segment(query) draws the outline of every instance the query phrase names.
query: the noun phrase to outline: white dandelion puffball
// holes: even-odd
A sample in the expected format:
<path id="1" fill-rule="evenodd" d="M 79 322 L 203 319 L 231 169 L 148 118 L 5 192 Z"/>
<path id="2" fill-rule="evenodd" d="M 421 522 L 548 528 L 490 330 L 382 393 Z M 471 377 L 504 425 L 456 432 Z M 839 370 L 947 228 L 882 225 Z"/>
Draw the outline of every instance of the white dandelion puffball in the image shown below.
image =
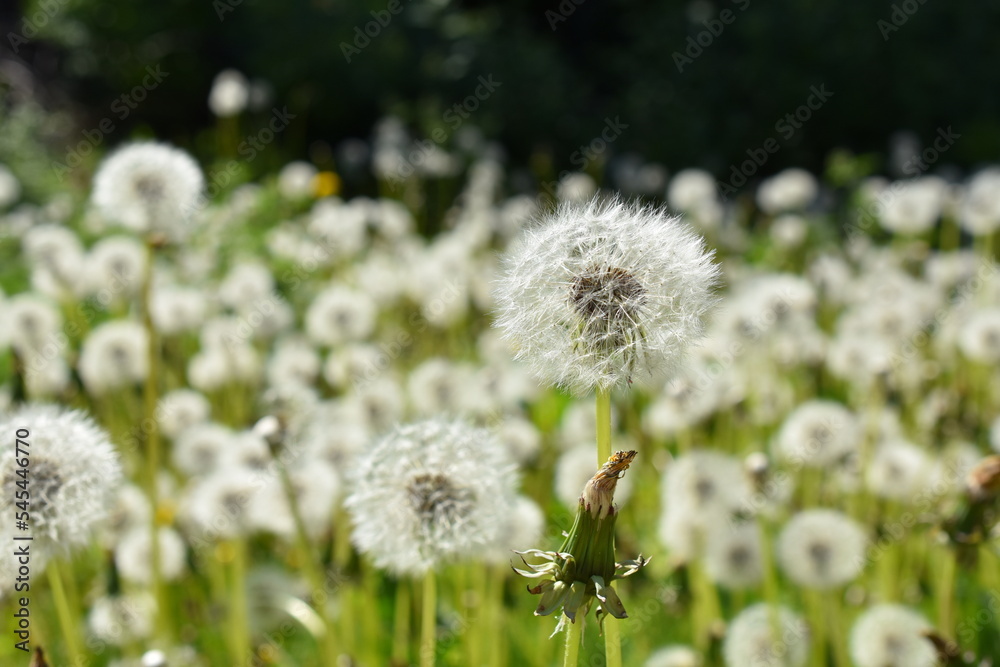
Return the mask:
<path id="1" fill-rule="evenodd" d="M 868 541 L 864 530 L 856 521 L 838 511 L 826 509 L 811 509 L 798 513 L 786 524 L 778 538 L 777 554 L 780 565 L 790 579 L 807 588 L 826 589 L 847 583 L 856 577 L 863 569 Z"/>
<path id="2" fill-rule="evenodd" d="M 153 621 L 156 611 L 156 602 L 152 595 L 144 591 L 132 594 L 101 597 L 95 601 L 87 619 L 87 623 L 93 638 L 115 646 L 122 646 L 145 639 L 152 633 Z"/>
<path id="3" fill-rule="evenodd" d="M 17 483 L 25 479 L 16 472 L 24 467 L 15 463 L 26 455 L 17 451 L 19 439 L 25 443 L 21 445 L 22 452 L 27 449 L 30 502 L 30 533 L 42 551 L 65 553 L 88 544 L 97 526 L 109 516 L 122 475 L 118 454 L 104 431 L 87 414 L 50 405 L 27 405 L 0 420 L 0 491 L 0 512 L 14 520 L 16 507 L 16 492 L 24 488 Z"/>
<path id="4" fill-rule="evenodd" d="M 764 212 L 772 215 L 788 211 L 804 209 L 815 200 L 818 193 L 818 185 L 814 176 L 805 170 L 794 168 L 789 168 L 767 179 L 761 183 L 757 192 L 757 203 Z"/>
<path id="5" fill-rule="evenodd" d="M 705 571 L 712 581 L 730 589 L 742 589 L 754 586 L 762 579 L 763 571 L 760 530 L 756 522 L 749 521 L 734 525 L 729 522 L 711 524 L 711 528 L 706 532 L 704 560 Z"/>
<path id="6" fill-rule="evenodd" d="M 186 152 L 166 144 L 151 142 L 134 142 L 116 150 L 102 162 L 94 178 L 92 202 L 106 218 L 134 231 L 144 233 L 161 233 L 172 239 L 184 238 L 184 227 L 198 206 L 204 185 L 204 177 L 199 166 Z"/>
<path id="7" fill-rule="evenodd" d="M 658 649 L 648 657 L 642 667 L 702 667 L 703 661 L 699 653 L 692 647 L 681 645 L 672 645 Z"/>
<path id="8" fill-rule="evenodd" d="M 595 388 L 607 389 L 636 380 L 651 382 L 663 378 L 678 366 L 688 345 L 702 335 L 702 316 L 711 308 L 718 271 L 702 240 L 687 225 L 659 210 L 613 200 L 604 203 L 595 199 L 584 205 L 561 205 L 547 220 L 527 230 L 507 254 L 504 273 L 496 287 L 497 325 L 516 348 L 516 358 L 527 363 L 540 380 L 583 394 Z"/>
<path id="9" fill-rule="evenodd" d="M 770 609 L 766 603 L 759 603 L 744 610 L 730 622 L 723 644 L 724 663 L 729 667 L 801 667 L 805 665 L 808 657 L 809 634 L 807 625 L 798 615 L 783 606 L 776 609 L 778 629 L 773 627 Z"/>
<path id="10" fill-rule="evenodd" d="M 95 395 L 102 395 L 110 391 L 142 382 L 148 373 L 147 344 L 147 333 L 141 324 L 124 320 L 113 320 L 97 326 L 84 341 L 78 363 L 78 370 L 85 386 L 89 392 Z"/>
<path id="11" fill-rule="evenodd" d="M 924 630 L 930 630 L 931 626 L 925 618 L 918 613 L 904 606 L 895 604 L 880 604 L 872 607 L 858 617 L 850 633 L 850 653 L 856 667 L 933 667 L 938 664 L 937 652 L 932 642 L 921 634 Z"/>
<path id="12" fill-rule="evenodd" d="M 213 114 L 218 117 L 231 117 L 239 114 L 245 110 L 249 101 L 250 91 L 249 83 L 244 75 L 235 69 L 227 69 L 220 72 L 213 81 L 208 100 L 208 105 Z"/>
<path id="13" fill-rule="evenodd" d="M 114 550 L 114 560 L 119 573 L 123 579 L 148 586 L 153 580 L 152 563 L 152 531 L 148 525 L 135 527 L 124 534 Z M 160 527 L 157 532 L 161 567 L 160 576 L 166 581 L 175 581 L 184 573 L 186 566 L 186 548 L 184 540 L 177 531 L 169 527 Z"/>
<path id="14" fill-rule="evenodd" d="M 421 574 L 443 562 L 478 557 L 494 547 L 504 528 L 506 515 L 513 510 L 515 480 L 514 469 L 502 445 L 487 432 L 459 421 L 430 420 L 398 427 L 358 456 L 353 489 L 345 504 L 351 514 L 354 528 L 352 538 L 358 549 L 372 557 L 377 567 L 386 568 L 396 574 Z"/>
<path id="15" fill-rule="evenodd" d="M 363 292 L 340 285 L 335 285 L 320 293 L 310 305 L 305 316 L 305 327 L 308 337 L 317 345 L 334 346 L 353 341 L 363 340 L 371 334 L 375 326 L 377 311 L 375 303 Z"/>
<path id="16" fill-rule="evenodd" d="M 923 449 L 909 441 L 898 438 L 892 438 L 879 444 L 865 471 L 865 481 L 869 489 L 878 496 L 904 502 L 913 501 L 931 479 L 934 463 Z"/>
<path id="17" fill-rule="evenodd" d="M 810 400 L 798 406 L 786 419 L 779 431 L 775 442 L 776 448 L 781 457 L 795 465 L 802 465 L 821 468 L 836 464 L 857 450 L 861 434 L 856 416 L 844 406 L 836 402 L 827 400 Z"/>

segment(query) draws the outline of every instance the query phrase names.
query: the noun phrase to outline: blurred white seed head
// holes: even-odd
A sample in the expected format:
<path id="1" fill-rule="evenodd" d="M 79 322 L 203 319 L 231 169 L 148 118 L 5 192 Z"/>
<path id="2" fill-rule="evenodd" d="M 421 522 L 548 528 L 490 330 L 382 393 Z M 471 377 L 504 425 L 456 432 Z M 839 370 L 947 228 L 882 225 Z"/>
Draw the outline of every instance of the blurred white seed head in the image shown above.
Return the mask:
<path id="1" fill-rule="evenodd" d="M 803 619 L 783 606 L 772 612 L 766 603 L 759 603 L 743 610 L 730 623 L 723 642 L 723 654 L 727 667 L 803 667 L 808 660 L 809 637 L 808 627 Z M 777 614 L 777 629 L 772 625 L 772 613 Z"/>
<path id="2" fill-rule="evenodd" d="M 259 472 L 235 465 L 222 467 L 209 475 L 193 479 L 186 490 L 180 510 L 181 517 L 194 532 L 207 540 L 220 539 L 230 539 L 247 535 L 251 533 L 250 506 L 259 490 Z"/>
<path id="3" fill-rule="evenodd" d="M 761 579 L 763 572 L 760 529 L 755 521 L 714 523 L 709 525 L 705 538 L 704 565 L 707 574 L 711 580 L 724 587 L 731 589 L 744 589 L 756 585 Z"/>
<path id="4" fill-rule="evenodd" d="M 796 168 L 789 168 L 767 179 L 761 183 L 757 192 L 757 203 L 764 212 L 772 215 L 784 212 L 804 209 L 815 200 L 818 193 L 818 185 L 814 176 L 805 170 Z"/>
<path id="5" fill-rule="evenodd" d="M 54 298 L 61 299 L 79 292 L 79 285 L 84 266 L 84 253 L 83 246 L 75 232 L 61 225 L 53 224 L 41 224 L 30 228 L 22 239 L 22 246 L 32 268 L 32 286 L 40 292 Z"/>
<path id="6" fill-rule="evenodd" d="M 318 171 L 314 165 L 304 161 L 297 160 L 287 164 L 278 172 L 278 189 L 282 196 L 292 200 L 304 198 L 315 192 L 315 184 Z"/>
<path id="7" fill-rule="evenodd" d="M 698 169 L 685 169 L 675 174 L 669 185 L 667 193 L 667 199 L 671 208 L 684 212 L 692 212 L 705 202 L 714 202 L 717 198 L 717 188 L 715 180 L 708 172 Z"/>
<path id="8" fill-rule="evenodd" d="M 834 401 L 815 399 L 801 404 L 786 418 L 777 435 L 775 443 L 777 451 L 783 459 L 793 464 L 821 468 L 837 464 L 857 450 L 861 433 L 856 416 L 844 406 Z"/>
<path id="9" fill-rule="evenodd" d="M 99 597 L 94 603 L 88 615 L 87 624 L 93 638 L 113 646 L 123 646 L 147 639 L 153 631 L 153 621 L 156 609 L 155 601 L 149 593 L 140 591 L 121 595 Z"/>
<path id="10" fill-rule="evenodd" d="M 503 525 L 503 517 L 512 510 L 515 480 L 514 470 L 502 445 L 486 431 L 458 421 L 430 420 L 398 427 L 361 454 L 352 475 L 353 489 L 346 502 L 354 526 L 353 539 L 356 546 L 374 560 L 376 566 L 398 574 L 419 574 L 446 561 L 475 558 L 495 545 Z"/>
<path id="11" fill-rule="evenodd" d="M 161 233 L 169 238 L 180 239 L 186 237 L 187 225 L 198 206 L 204 184 L 202 171 L 195 161 L 184 151 L 165 144 L 150 142 L 134 142 L 118 149 L 105 158 L 95 175 L 92 202 L 106 218 L 136 232 L 145 233 Z"/>
<path id="12" fill-rule="evenodd" d="M 364 340 L 371 334 L 374 328 L 377 310 L 373 301 L 365 293 L 340 285 L 328 288 L 318 295 L 309 307 L 305 316 L 305 329 L 310 339 L 318 345 L 335 346 L 348 342 Z"/>
<path id="13" fill-rule="evenodd" d="M 87 255 L 84 280 L 87 294 L 93 295 L 99 304 L 106 307 L 113 303 L 122 303 L 139 292 L 147 260 L 145 250 L 142 244 L 134 238 L 123 236 L 110 236 L 102 239 L 95 244 Z"/>
<path id="14" fill-rule="evenodd" d="M 723 516 L 742 508 L 750 495 L 750 484 L 741 462 L 734 457 L 716 451 L 695 449 L 674 460 L 665 471 L 661 487 L 663 506 L 671 511 L 678 511 L 696 517 Z"/>
<path id="15" fill-rule="evenodd" d="M 877 446 L 865 472 L 865 480 L 869 489 L 878 496 L 903 501 L 913 500 L 931 479 L 933 463 L 926 453 L 918 446 L 908 441 L 896 438 L 882 442 Z"/>
<path id="16" fill-rule="evenodd" d="M 113 320 L 100 325 L 91 332 L 83 343 L 78 364 L 79 373 L 88 392 L 96 396 L 102 395 L 115 390 L 140 383 L 145 379 L 148 372 L 147 345 L 147 333 L 139 323 L 123 320 Z"/>
<path id="17" fill-rule="evenodd" d="M 1000 360 L 1000 308 L 977 309 L 964 325 L 959 333 L 958 344 L 959 348 L 965 356 L 974 361 L 986 364 L 997 364 Z"/>
<path id="18" fill-rule="evenodd" d="M 919 613 L 902 605 L 892 604 L 877 604 L 858 616 L 850 632 L 850 656 L 858 667 L 933 667 L 939 664 L 935 646 L 920 633 L 931 629 L 930 623 Z"/>
<path id="19" fill-rule="evenodd" d="M 330 530 L 332 515 L 341 490 L 340 479 L 332 467 L 324 461 L 315 459 L 301 462 L 288 472 L 298 511 L 307 535 L 315 539 L 321 537 Z M 271 533 L 290 541 L 295 535 L 295 522 L 288 496 L 280 477 L 275 475 L 269 477 L 250 503 L 248 520 L 255 530 Z"/>
<path id="20" fill-rule="evenodd" d="M 218 73 L 213 81 L 208 100 L 208 106 L 214 115 L 221 118 L 236 116 L 245 110 L 249 102 L 250 90 L 249 83 L 244 75 L 235 69 L 226 69 Z"/>
<path id="21" fill-rule="evenodd" d="M 12 297 L 0 304 L 0 312 L 2 312 L 5 325 L 0 335 L 11 348 L 24 357 L 39 353 L 51 356 L 45 351 L 52 349 L 59 350 L 58 342 L 62 332 L 63 319 L 61 313 L 49 299 L 34 293 L 26 292 Z"/>
<path id="22" fill-rule="evenodd" d="M 959 221 L 964 230 L 973 235 L 978 236 L 989 234 L 1000 228 L 1000 169 L 994 167 L 980 171 L 973 176 L 966 187 L 959 206 Z"/>
<path id="23" fill-rule="evenodd" d="M 154 286 L 151 296 L 150 310 L 154 326 L 159 333 L 166 336 L 171 336 L 185 332 L 196 331 L 205 321 L 208 305 L 206 297 L 203 291 L 193 287 L 171 285 L 160 287 Z"/>
<path id="24" fill-rule="evenodd" d="M 666 646 L 658 649 L 651 654 L 643 665 L 643 667 L 701 667 L 703 664 L 703 660 L 697 651 L 692 647 L 681 645 L 676 645 L 672 646 Z"/>
<path id="25" fill-rule="evenodd" d="M 171 391 L 164 395 L 157 406 L 156 417 L 162 433 L 167 437 L 173 439 L 177 437 L 180 433 L 193 426 L 208 421 L 210 417 L 211 407 L 206 397 L 202 394 L 194 390 L 182 388 Z"/>
<path id="26" fill-rule="evenodd" d="M 66 554 L 89 543 L 97 527 L 108 518 L 122 474 L 118 454 L 106 433 L 85 413 L 50 405 L 28 405 L 0 418 L 0 492 L 0 511 L 14 520 L 17 482 L 23 479 L 16 472 L 16 434 L 24 429 L 30 434 L 25 438 L 30 452 L 30 529 L 34 545 L 41 551 Z"/>
<path id="27" fill-rule="evenodd" d="M 527 363 L 540 381 L 562 386 L 580 395 L 598 387 L 608 389 L 637 380 L 645 382 L 663 378 L 679 365 L 688 346 L 702 335 L 702 317 L 715 301 L 712 294 L 718 271 L 702 241 L 687 225 L 659 210 L 613 200 L 606 202 L 593 200 L 583 205 L 562 205 L 539 225 L 526 231 L 506 255 L 504 276 L 497 282 L 497 325 L 515 348 L 517 358 Z"/>
<path id="28" fill-rule="evenodd" d="M 892 183 L 882 194 L 883 205 L 879 207 L 879 220 L 883 227 L 891 232 L 914 235 L 920 234 L 932 228 L 940 216 L 945 202 L 946 183 L 937 177 L 928 176 L 911 180 Z"/>
<path id="29" fill-rule="evenodd" d="M 809 509 L 796 514 L 784 527 L 778 539 L 777 554 L 779 562 L 786 575 L 796 583 L 807 588 L 826 589 L 845 584 L 855 578 L 863 570 L 868 540 L 862 527 L 854 520 L 839 511 L 827 509 Z"/>
<path id="30" fill-rule="evenodd" d="M 124 535 L 115 547 L 114 556 L 115 564 L 121 577 L 126 580 L 137 584 L 148 585 L 153 582 L 151 528 L 147 525 L 136 527 Z M 158 540 L 161 563 L 161 577 L 166 581 L 174 581 L 180 578 L 186 567 L 186 548 L 184 540 L 177 531 L 169 527 L 159 527 L 158 532 Z"/>

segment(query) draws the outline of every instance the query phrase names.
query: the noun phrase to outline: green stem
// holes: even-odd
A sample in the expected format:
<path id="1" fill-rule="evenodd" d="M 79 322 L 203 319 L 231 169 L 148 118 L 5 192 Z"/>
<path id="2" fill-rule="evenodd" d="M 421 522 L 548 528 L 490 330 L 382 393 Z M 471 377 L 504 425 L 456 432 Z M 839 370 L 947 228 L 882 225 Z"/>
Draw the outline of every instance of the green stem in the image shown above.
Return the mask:
<path id="1" fill-rule="evenodd" d="M 612 453 L 611 440 L 611 390 L 598 387 L 596 394 L 596 423 L 598 458 L 597 465 L 599 469 L 610 459 Z M 604 621 L 604 631 L 606 664 L 610 667 L 621 667 L 620 629 L 613 618 L 609 617 Z M 569 656 L 569 644 L 567 644 L 567 659 Z M 578 651 L 579 639 L 575 642 Z M 613 531 L 613 521 L 610 525 Z M 612 561 L 614 556 L 612 547 Z"/>
<path id="2" fill-rule="evenodd" d="M 246 586 L 246 541 L 242 538 L 237 538 L 229 544 L 233 550 L 230 585 L 230 600 L 231 604 L 230 613 L 234 656 L 239 661 L 244 660 L 250 647 L 248 623 L 248 617 Z"/>
<path id="3" fill-rule="evenodd" d="M 320 566 L 316 560 L 317 556 L 311 546 L 304 522 L 302 518 L 293 484 L 286 468 L 278 456 L 272 453 L 272 461 L 278 470 L 294 523 L 296 547 L 299 552 L 307 579 L 313 590 L 313 596 L 326 600 L 324 582 Z M 338 654 L 334 632 L 334 624 L 330 621 L 328 612 L 329 606 L 325 603 L 318 606 L 318 612 L 324 623 L 326 631 L 323 638 L 326 662 L 332 664 L 336 663 Z"/>
<path id="4" fill-rule="evenodd" d="M 160 366 L 159 342 L 151 312 L 151 296 L 156 245 L 150 239 L 146 244 L 147 251 L 140 296 L 142 319 L 147 338 L 147 375 L 144 383 L 142 424 L 145 435 L 147 470 L 147 491 L 150 501 L 150 539 L 152 582 L 158 610 L 156 627 L 163 639 L 170 640 L 172 632 L 170 625 L 171 619 L 166 589 L 162 577 L 161 553 L 158 536 L 159 510 L 157 478 L 160 466 L 159 426 L 156 416 L 158 397 Z"/>
<path id="5" fill-rule="evenodd" d="M 847 650 L 847 642 L 843 630 L 843 615 L 841 603 L 843 592 L 839 589 L 835 589 L 827 594 L 828 612 L 828 617 L 830 624 L 829 639 L 833 649 L 836 667 L 851 667 L 851 662 Z"/>
<path id="6" fill-rule="evenodd" d="M 570 622 L 567 627 L 566 634 L 565 652 L 564 656 L 563 667 L 576 667 L 578 663 L 579 652 L 581 640 L 584 617 L 579 615 L 578 622 Z"/>
<path id="7" fill-rule="evenodd" d="M 429 569 L 424 575 L 423 584 L 423 598 L 422 603 L 420 663 L 420 667 L 433 667 L 435 662 L 436 642 L 436 588 L 435 573 L 433 569 Z"/>
<path id="8" fill-rule="evenodd" d="M 610 389 L 604 389 L 598 388 L 596 394 L 596 420 L 598 459 L 597 464 L 598 470 L 611 457 L 611 398 Z"/>
<path id="9" fill-rule="evenodd" d="M 956 563 L 956 555 L 949 546 L 941 546 L 939 552 L 940 556 L 939 573 L 939 584 L 937 590 L 937 609 L 938 621 L 937 628 L 945 638 L 954 638 L 955 621 L 954 608 Z"/>
<path id="10" fill-rule="evenodd" d="M 69 664 L 76 665 L 85 664 L 80 638 L 76 621 L 77 615 L 73 613 L 63 583 L 62 564 L 57 560 L 53 560 L 47 568 L 47 574 L 62 632 L 69 659 Z"/>
<path id="11" fill-rule="evenodd" d="M 607 667 L 621 667 L 622 663 L 620 640 L 620 635 L 621 631 L 618 619 L 608 615 L 604 620 L 605 651 Z"/>
<path id="12" fill-rule="evenodd" d="M 395 663 L 408 664 L 409 654 L 410 616 L 410 587 L 408 581 L 401 580 L 397 582 L 396 597 L 392 656 Z"/>

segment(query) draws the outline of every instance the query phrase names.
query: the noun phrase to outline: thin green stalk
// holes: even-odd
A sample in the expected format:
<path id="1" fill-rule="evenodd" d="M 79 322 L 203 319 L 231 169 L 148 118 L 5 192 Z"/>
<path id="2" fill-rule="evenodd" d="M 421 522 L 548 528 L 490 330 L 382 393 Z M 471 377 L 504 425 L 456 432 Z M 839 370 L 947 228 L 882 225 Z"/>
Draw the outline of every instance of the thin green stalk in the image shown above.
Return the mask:
<path id="1" fill-rule="evenodd" d="M 435 573 L 433 569 L 429 569 L 425 574 L 423 580 L 423 591 L 421 627 L 421 642 L 419 662 L 421 667 L 431 667 L 435 664 L 436 642 L 436 588 Z"/>
<path id="2" fill-rule="evenodd" d="M 606 665 L 609 667 L 621 667 L 622 663 L 620 640 L 620 635 L 621 631 L 618 619 L 608 615 L 604 620 L 604 627 L 603 629 L 605 640 Z"/>
<path id="3" fill-rule="evenodd" d="M 272 455 L 272 461 L 278 470 L 284 490 L 294 522 L 296 547 L 300 554 L 307 579 L 313 590 L 313 596 L 321 596 L 325 600 L 323 593 L 325 588 L 321 569 L 316 560 L 317 556 L 312 548 L 299 507 L 294 487 L 286 468 L 278 456 Z M 317 610 L 324 624 L 325 628 L 323 643 L 326 661 L 332 664 L 336 662 L 338 654 L 334 633 L 334 627 L 329 618 L 328 610 L 329 606 L 324 603 Z"/>
<path id="4" fill-rule="evenodd" d="M 582 628 L 584 621 L 584 616 L 579 616 L 578 621 L 569 623 L 566 630 L 566 640 L 563 667 L 576 667 L 578 663 L 579 651 L 581 642 Z"/>
<path id="5" fill-rule="evenodd" d="M 611 396 L 610 389 L 598 388 L 596 392 L 596 419 L 597 441 L 597 467 L 599 468 L 611 457 Z"/>
<path id="6" fill-rule="evenodd" d="M 58 560 L 53 560 L 47 567 L 47 575 L 57 612 L 70 665 L 79 665 L 84 664 L 84 655 L 76 620 L 79 616 L 73 612 L 65 591 L 63 582 L 62 563 Z"/>
<path id="7" fill-rule="evenodd" d="M 500 641 L 494 642 L 494 646 L 489 652 L 489 663 L 491 667 L 499 667 L 508 663 L 506 653 L 509 647 L 509 642 L 506 634 L 505 619 L 503 612 L 503 602 L 505 570 L 501 566 L 493 565 L 489 569 L 489 584 L 487 596 L 487 605 L 488 615 L 483 630 L 487 645 L 491 644 L 490 638 L 500 637 Z"/>
<path id="8" fill-rule="evenodd" d="M 157 478 L 160 466 L 159 426 L 156 416 L 158 397 L 160 365 L 159 343 L 151 312 L 151 295 L 156 245 L 151 239 L 146 244 L 147 251 L 140 296 L 143 326 L 147 336 L 147 375 L 144 383 L 142 424 L 145 435 L 147 491 L 150 501 L 150 538 L 152 582 L 158 610 L 156 627 L 162 639 L 170 641 L 172 633 L 171 617 L 165 584 L 162 578 L 161 554 L 158 536 L 159 506 Z"/>
<path id="9" fill-rule="evenodd" d="M 611 456 L 612 451 L 611 442 L 611 390 L 598 387 L 596 394 L 596 423 L 598 456 L 597 465 L 599 469 Z M 620 629 L 610 617 L 605 620 L 604 629 L 606 664 L 610 667 L 621 667 Z M 570 647 L 567 643 L 567 653 Z"/>
<path id="10" fill-rule="evenodd" d="M 407 664 L 409 660 L 410 614 L 410 589 L 409 582 L 401 580 L 397 584 L 396 593 L 392 657 L 394 662 Z"/>
<path id="11" fill-rule="evenodd" d="M 231 636 L 233 643 L 233 656 L 241 662 L 245 657 L 250 647 L 249 634 L 246 584 L 247 568 L 246 541 L 242 538 L 238 538 L 229 544 L 233 550 L 229 593 L 230 599 Z"/>
<path id="12" fill-rule="evenodd" d="M 821 594 L 817 591 L 808 589 L 803 592 L 805 600 L 809 625 L 812 631 L 811 641 L 812 645 L 812 657 L 809 664 L 814 665 L 826 665 L 828 638 L 826 619 L 826 613 L 821 598 Z"/>
<path id="13" fill-rule="evenodd" d="M 954 596 L 957 557 L 950 546 L 943 546 L 939 548 L 940 561 L 938 569 L 937 604 L 938 629 L 945 638 L 954 639 L 955 621 Z"/>
<path id="14" fill-rule="evenodd" d="M 843 593 L 839 588 L 827 593 L 828 617 L 830 625 L 829 639 L 833 649 L 836 667 L 851 667 L 851 663 L 847 649 L 847 641 L 844 635 L 843 628 L 844 623 L 841 600 Z"/>

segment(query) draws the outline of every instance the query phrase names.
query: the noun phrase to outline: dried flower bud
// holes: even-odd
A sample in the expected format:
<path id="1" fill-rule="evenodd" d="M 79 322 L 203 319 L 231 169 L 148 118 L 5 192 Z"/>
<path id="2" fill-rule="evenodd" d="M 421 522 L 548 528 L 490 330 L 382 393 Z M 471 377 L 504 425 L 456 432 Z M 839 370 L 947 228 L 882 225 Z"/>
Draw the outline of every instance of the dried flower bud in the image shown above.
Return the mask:
<path id="1" fill-rule="evenodd" d="M 610 458 L 585 486 L 573 525 L 559 551 L 551 552 L 532 550 L 517 552 L 527 569 L 514 568 L 515 572 L 529 578 L 542 580 L 538 585 L 527 587 L 530 593 L 542 596 L 534 615 L 547 615 L 561 608 L 565 617 L 574 623 L 579 612 L 585 616 L 595 598 L 599 601 L 598 618 L 600 622 L 606 612 L 618 618 L 628 617 L 624 607 L 611 585 L 613 581 L 635 573 L 649 561 L 640 555 L 636 560 L 616 562 L 614 552 L 614 531 L 617 515 L 613 500 L 617 482 L 636 456 L 636 451 L 618 451 Z M 525 556 L 541 559 L 542 563 L 528 563 Z M 562 618 L 556 631 L 564 625 Z"/>

